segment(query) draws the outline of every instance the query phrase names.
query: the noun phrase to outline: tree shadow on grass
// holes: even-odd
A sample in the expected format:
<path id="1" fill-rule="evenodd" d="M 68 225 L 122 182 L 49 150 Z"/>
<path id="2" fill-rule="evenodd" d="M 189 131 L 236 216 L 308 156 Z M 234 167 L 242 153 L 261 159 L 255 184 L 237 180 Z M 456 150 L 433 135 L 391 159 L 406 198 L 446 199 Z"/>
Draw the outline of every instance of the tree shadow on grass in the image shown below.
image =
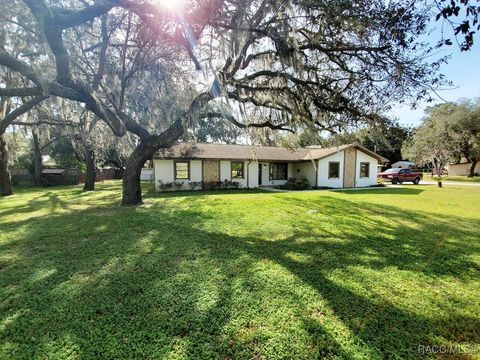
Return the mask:
<path id="1" fill-rule="evenodd" d="M 283 357 L 314 358 L 320 357 L 417 358 L 417 345 L 444 342 L 478 342 L 480 324 L 476 316 L 453 309 L 436 315 L 419 313 L 410 303 L 401 301 L 403 289 L 388 286 L 388 280 L 380 277 L 382 273 L 405 278 L 413 276 L 420 283 L 406 289 L 413 292 L 453 277 L 460 284 L 475 278 L 479 270 L 471 256 L 479 253 L 478 221 L 457 217 L 439 219 L 423 213 L 324 196 L 314 200 L 278 197 L 284 212 L 294 218 L 287 233 L 276 241 L 264 236 L 240 235 L 234 230 L 249 227 L 248 213 L 239 212 L 228 228 L 220 226 L 226 219 L 220 210 L 206 212 L 201 209 L 209 197 L 187 195 L 183 201 L 174 194 L 144 208 L 101 207 L 12 222 L 23 231 L 19 240 L 0 244 L 3 266 L 0 271 L 2 293 L 0 305 L 0 340 L 2 357 L 60 357 L 105 358 L 160 357 L 221 358 Z M 445 304 L 426 291 L 432 306 L 441 307 Z M 454 304 L 463 305 L 461 294 L 450 295 Z M 169 204 L 170 200 L 182 201 L 181 206 Z M 384 283 L 377 286 L 375 276 Z M 451 240 L 453 234 L 462 241 Z M 259 206 L 259 212 L 268 210 Z"/>
<path id="2" fill-rule="evenodd" d="M 20 190 L 15 192 L 14 196 L 0 200 L 2 206 L 0 210 L 0 218 L 12 215 L 16 215 L 34 212 L 40 210 L 48 209 L 50 213 L 59 210 L 73 210 L 70 206 L 82 204 L 79 200 L 84 201 L 83 206 L 93 202 L 97 204 L 102 201 L 108 202 L 107 206 L 112 206 L 113 201 L 118 201 L 118 185 L 111 184 L 109 185 L 98 185 L 99 190 L 94 192 L 83 191 L 80 186 L 60 186 L 57 188 L 48 187 L 44 188 L 20 188 Z M 28 196 L 28 200 L 24 201 L 21 205 L 17 205 L 21 198 Z M 33 192 L 34 196 L 30 196 Z"/>
<path id="3" fill-rule="evenodd" d="M 151 191 L 147 192 L 144 196 L 145 199 L 152 198 L 161 198 L 184 197 L 203 197 L 213 195 L 233 195 L 262 194 L 269 193 L 269 191 L 257 188 L 248 189 L 242 188 L 237 189 L 219 190 L 192 190 L 170 191 L 161 192 Z"/>

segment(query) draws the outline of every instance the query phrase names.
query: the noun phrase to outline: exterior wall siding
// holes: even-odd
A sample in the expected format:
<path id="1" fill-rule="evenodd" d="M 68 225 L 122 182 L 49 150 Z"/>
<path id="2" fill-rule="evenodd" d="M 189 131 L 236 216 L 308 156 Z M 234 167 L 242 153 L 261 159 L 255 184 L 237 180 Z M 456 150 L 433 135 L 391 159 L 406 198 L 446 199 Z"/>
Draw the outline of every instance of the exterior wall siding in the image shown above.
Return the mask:
<path id="1" fill-rule="evenodd" d="M 378 160 L 375 158 L 357 149 L 356 159 L 357 157 L 356 166 L 356 175 L 355 179 L 356 187 L 363 187 L 372 186 L 377 184 L 378 164 Z M 363 178 L 360 177 L 360 164 L 363 162 L 367 162 L 370 164 L 369 173 L 369 177 Z"/>
<path id="2" fill-rule="evenodd" d="M 231 162 L 228 160 L 221 160 L 220 163 L 220 181 L 231 180 Z"/>
<path id="3" fill-rule="evenodd" d="M 194 160 L 190 161 L 190 182 L 193 181 L 198 182 L 202 181 L 202 161 L 200 160 Z"/>
<path id="4" fill-rule="evenodd" d="M 244 167 L 244 174 L 243 178 L 231 178 L 231 161 L 227 160 L 228 161 L 222 160 L 220 166 L 220 175 L 221 173 L 220 181 L 226 181 L 224 180 L 234 181 L 239 183 L 239 187 L 244 188 L 253 188 L 258 187 L 258 162 L 254 161 L 243 161 Z"/>
<path id="5" fill-rule="evenodd" d="M 248 166 L 248 170 L 246 176 L 248 176 L 248 187 L 251 188 L 255 188 L 259 186 L 258 181 L 258 164 L 260 164 L 256 161 L 250 161 L 252 162 L 247 161 Z"/>
<path id="6" fill-rule="evenodd" d="M 306 161 L 304 162 L 296 163 L 292 163 L 292 176 L 290 177 L 299 178 L 306 178 L 311 186 L 314 187 L 317 185 L 316 182 L 317 171 L 316 170 L 316 161 L 314 162 L 310 161 Z"/>
<path id="7" fill-rule="evenodd" d="M 160 180 L 165 183 L 174 181 L 174 169 L 173 160 L 154 160 L 155 182 L 155 191 L 161 191 L 159 182 Z"/>
<path id="8" fill-rule="evenodd" d="M 229 161 L 229 179 L 232 181 L 238 182 L 240 187 L 247 187 L 247 169 L 248 161 L 243 161 L 243 178 L 231 178 L 231 164 Z"/>
<path id="9" fill-rule="evenodd" d="M 160 186 L 160 180 L 164 183 L 169 183 L 175 181 L 174 168 L 174 160 L 166 160 L 154 159 L 155 185 L 155 191 L 161 191 Z M 179 182 L 183 182 L 183 187 L 182 185 L 181 190 L 190 190 L 191 188 L 190 182 L 197 182 L 202 181 L 202 160 L 190 160 L 190 180 L 178 180 Z"/>
<path id="10" fill-rule="evenodd" d="M 319 160 L 318 169 L 318 182 L 317 186 L 320 187 L 343 188 L 343 176 L 344 170 L 343 172 L 344 155 L 342 150 L 336 153 L 324 158 Z M 335 178 L 329 179 L 328 174 L 329 162 L 339 162 L 339 178 Z"/>
<path id="11" fill-rule="evenodd" d="M 244 161 L 244 177 L 232 179 L 231 176 L 231 161 L 227 160 L 222 160 L 219 165 L 220 176 L 219 181 L 232 180 L 238 182 L 240 187 L 245 188 L 247 187 L 252 188 L 258 187 L 258 162 L 254 161 Z M 164 183 L 174 182 L 174 160 L 168 160 L 154 159 L 155 185 L 155 191 L 161 191 L 159 182 L 160 180 Z M 190 160 L 190 180 L 177 180 L 184 183 L 180 190 L 191 190 L 190 182 L 199 182 L 203 181 L 203 174 L 205 163 L 209 164 L 210 160 L 202 164 L 202 160 Z M 212 168 L 211 171 L 216 171 L 218 174 L 218 167 Z M 199 186 L 196 190 L 200 190 Z"/>

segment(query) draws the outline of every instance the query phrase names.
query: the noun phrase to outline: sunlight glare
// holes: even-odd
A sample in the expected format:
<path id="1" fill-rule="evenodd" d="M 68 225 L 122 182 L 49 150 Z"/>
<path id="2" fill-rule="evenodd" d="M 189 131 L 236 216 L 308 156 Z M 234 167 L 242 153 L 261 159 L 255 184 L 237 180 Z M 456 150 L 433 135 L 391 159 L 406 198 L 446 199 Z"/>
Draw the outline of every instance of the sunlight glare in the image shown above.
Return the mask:
<path id="1" fill-rule="evenodd" d="M 160 3 L 163 6 L 169 9 L 174 10 L 182 8 L 183 4 L 183 0 L 161 0 Z"/>

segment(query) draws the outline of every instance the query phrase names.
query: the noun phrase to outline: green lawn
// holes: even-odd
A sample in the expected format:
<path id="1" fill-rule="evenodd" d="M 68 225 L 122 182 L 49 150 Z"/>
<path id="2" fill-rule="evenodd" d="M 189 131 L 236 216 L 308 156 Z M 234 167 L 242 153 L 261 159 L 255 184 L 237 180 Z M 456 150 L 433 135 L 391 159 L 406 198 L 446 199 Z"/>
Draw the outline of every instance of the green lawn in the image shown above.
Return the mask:
<path id="1" fill-rule="evenodd" d="M 126 358 L 259 359 L 296 358 L 401 359 L 431 357 L 418 352 L 418 345 L 460 345 L 463 359 L 480 358 L 480 188 L 417 186 L 349 192 L 272 193 L 253 191 L 222 193 L 147 194 L 146 205 L 139 208 L 119 208 L 120 183 L 106 183 L 93 193 L 83 193 L 79 187 L 35 189 L 17 189 L 17 195 L 0 200 L 0 359 Z"/>
<path id="2" fill-rule="evenodd" d="M 474 176 L 476 177 L 469 178 L 466 176 L 447 176 L 447 179 L 444 181 L 453 181 L 472 182 L 480 182 L 480 177 L 478 176 Z"/>

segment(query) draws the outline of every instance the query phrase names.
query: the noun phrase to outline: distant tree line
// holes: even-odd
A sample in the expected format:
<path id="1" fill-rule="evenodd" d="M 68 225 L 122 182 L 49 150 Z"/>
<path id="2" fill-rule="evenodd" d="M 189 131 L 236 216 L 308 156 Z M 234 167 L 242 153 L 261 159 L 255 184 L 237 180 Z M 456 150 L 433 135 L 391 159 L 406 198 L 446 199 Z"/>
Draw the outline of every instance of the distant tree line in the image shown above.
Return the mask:
<path id="1" fill-rule="evenodd" d="M 437 174 L 441 174 L 444 168 L 448 163 L 455 162 L 459 162 L 463 157 L 469 164 L 468 177 L 473 177 L 476 164 L 480 161 L 480 99 L 474 100 L 462 100 L 456 103 L 444 103 L 427 109 L 421 125 L 415 129 L 412 138 L 405 143 L 403 150 L 406 157 L 418 164 L 423 165 L 429 165 L 434 168 Z"/>

